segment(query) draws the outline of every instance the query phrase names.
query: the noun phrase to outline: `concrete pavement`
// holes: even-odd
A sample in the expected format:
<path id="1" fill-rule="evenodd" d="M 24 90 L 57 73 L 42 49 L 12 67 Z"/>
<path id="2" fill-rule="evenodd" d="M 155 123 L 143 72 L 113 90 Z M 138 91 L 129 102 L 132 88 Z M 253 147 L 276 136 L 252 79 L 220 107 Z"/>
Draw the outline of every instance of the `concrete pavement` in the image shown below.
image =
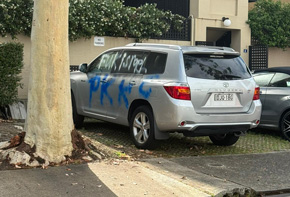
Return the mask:
<path id="1" fill-rule="evenodd" d="M 207 196 L 220 196 L 238 194 L 242 195 L 249 194 L 253 196 L 258 196 L 252 191 L 254 190 L 260 194 L 271 194 L 273 192 L 279 195 L 280 191 L 290 192 L 290 172 L 288 169 L 290 152 L 278 152 L 274 153 L 260 154 L 196 157 L 178 158 L 167 159 L 161 158 L 148 159 L 141 161 L 133 161 L 111 160 L 86 164 L 55 167 L 50 167 L 47 169 L 24 169 L 18 170 L 0 171 L 0 196 L 107 196 L 196 196 L 200 197 Z M 283 196 L 290 196 L 290 194 L 283 194 Z"/>

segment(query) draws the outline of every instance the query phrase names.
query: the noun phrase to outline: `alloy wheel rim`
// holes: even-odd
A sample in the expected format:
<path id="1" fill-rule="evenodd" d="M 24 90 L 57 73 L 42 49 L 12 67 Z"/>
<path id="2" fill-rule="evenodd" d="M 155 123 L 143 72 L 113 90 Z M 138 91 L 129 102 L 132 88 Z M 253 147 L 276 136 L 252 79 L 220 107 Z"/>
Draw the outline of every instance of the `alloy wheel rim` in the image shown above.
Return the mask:
<path id="1" fill-rule="evenodd" d="M 284 130 L 282 130 L 285 137 L 289 140 L 290 138 L 289 139 L 290 131 L 290 113 L 288 113 L 284 116 L 283 121 L 283 125 L 282 129 Z"/>
<path id="2" fill-rule="evenodd" d="M 144 112 L 140 112 L 135 116 L 133 126 L 133 134 L 135 139 L 138 143 L 143 144 L 148 140 L 150 131 L 150 122 L 148 117 L 147 116 Z"/>

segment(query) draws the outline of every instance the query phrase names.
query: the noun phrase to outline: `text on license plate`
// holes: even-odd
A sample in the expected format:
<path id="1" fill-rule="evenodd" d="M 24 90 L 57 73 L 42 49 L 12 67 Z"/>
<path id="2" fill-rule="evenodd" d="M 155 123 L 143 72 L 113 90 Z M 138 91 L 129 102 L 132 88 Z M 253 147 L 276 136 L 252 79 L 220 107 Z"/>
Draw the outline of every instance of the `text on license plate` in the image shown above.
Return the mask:
<path id="1" fill-rule="evenodd" d="M 214 101 L 233 101 L 233 94 L 231 93 L 217 93 L 219 94 L 214 94 Z"/>

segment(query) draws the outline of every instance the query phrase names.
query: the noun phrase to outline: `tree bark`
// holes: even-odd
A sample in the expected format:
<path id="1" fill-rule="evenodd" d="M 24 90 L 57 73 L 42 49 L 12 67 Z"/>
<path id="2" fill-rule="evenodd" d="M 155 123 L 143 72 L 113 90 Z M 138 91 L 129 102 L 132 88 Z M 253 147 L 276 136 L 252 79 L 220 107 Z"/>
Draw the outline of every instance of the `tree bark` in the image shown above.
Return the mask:
<path id="1" fill-rule="evenodd" d="M 29 82 L 28 103 L 28 113 L 25 127 L 26 133 L 25 142 L 31 146 L 36 148 L 36 154 L 47 161 L 59 163 L 66 158 L 63 156 L 70 156 L 72 152 L 71 132 L 74 128 L 72 118 L 72 111 L 70 93 L 69 62 L 68 37 L 68 9 L 69 4 L 68 0 L 34 0 L 34 8 L 31 39 L 31 69 Z"/>

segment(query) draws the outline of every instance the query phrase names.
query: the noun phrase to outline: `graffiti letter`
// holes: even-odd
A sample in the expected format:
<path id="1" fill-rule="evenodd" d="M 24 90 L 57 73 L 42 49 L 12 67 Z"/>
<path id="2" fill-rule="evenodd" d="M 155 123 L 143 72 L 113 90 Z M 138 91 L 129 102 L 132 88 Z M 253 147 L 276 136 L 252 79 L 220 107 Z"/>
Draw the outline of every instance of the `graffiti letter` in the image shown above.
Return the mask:
<path id="1" fill-rule="evenodd" d="M 103 82 L 101 86 L 101 93 L 100 100 L 102 106 L 103 104 L 103 100 L 105 94 L 109 100 L 111 105 L 113 105 L 113 100 L 110 96 L 107 91 L 108 87 L 112 85 L 113 84 L 115 80 L 113 79 L 110 80 L 106 82 Z M 105 81 L 107 79 L 108 75 L 107 73 L 103 79 Z"/>
<path id="2" fill-rule="evenodd" d="M 91 107 L 92 95 L 92 93 L 97 91 L 99 87 L 100 83 L 100 76 L 96 76 L 94 77 L 89 80 L 90 86 L 90 90 L 89 103 L 89 107 Z M 97 83 L 95 86 L 95 82 L 97 81 Z"/>
<path id="3" fill-rule="evenodd" d="M 128 109 L 128 104 L 129 106 L 128 100 L 126 96 L 126 93 L 130 93 L 129 94 L 131 93 L 132 86 L 129 85 L 124 87 L 124 84 L 125 80 L 122 80 L 119 86 L 119 94 L 118 99 L 119 105 L 121 105 L 122 97 L 125 103 L 126 108 Z"/>
<path id="4" fill-rule="evenodd" d="M 142 89 L 144 88 L 143 87 L 145 84 L 144 80 L 139 87 L 139 93 L 146 99 L 148 99 L 150 97 L 152 90 L 150 87 L 147 91 Z M 155 79 L 153 78 L 158 79 L 159 77 L 159 75 L 154 75 L 147 78 L 148 79 Z"/>

